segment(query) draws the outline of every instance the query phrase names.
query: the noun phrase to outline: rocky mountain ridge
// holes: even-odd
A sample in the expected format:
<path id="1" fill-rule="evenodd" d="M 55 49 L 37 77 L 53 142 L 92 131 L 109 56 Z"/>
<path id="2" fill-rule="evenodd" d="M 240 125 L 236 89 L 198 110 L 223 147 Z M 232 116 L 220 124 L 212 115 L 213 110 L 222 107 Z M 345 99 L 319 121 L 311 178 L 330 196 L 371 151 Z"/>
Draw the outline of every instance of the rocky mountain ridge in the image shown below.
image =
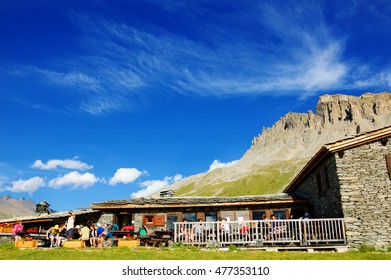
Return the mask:
<path id="1" fill-rule="evenodd" d="M 36 204 L 34 201 L 30 200 L 26 200 L 25 198 L 15 199 L 8 195 L 4 196 L 0 196 L 0 219 L 12 218 L 13 217 L 28 216 L 33 215 L 35 214 Z"/>
<path id="2" fill-rule="evenodd" d="M 391 124 L 391 93 L 387 92 L 377 93 L 366 93 L 360 96 L 352 96 L 340 94 L 320 96 L 315 113 L 310 110 L 308 113 L 294 113 L 290 112 L 280 119 L 270 128 L 264 128 L 262 133 L 253 139 L 251 148 L 246 152 L 242 160 L 247 160 L 259 162 L 265 161 L 269 162 L 273 160 L 277 161 L 295 158 L 307 158 L 312 156 L 322 145 L 365 132 L 383 127 Z"/>
<path id="3" fill-rule="evenodd" d="M 320 96 L 314 114 L 311 110 L 306 113 L 295 113 L 291 112 L 282 117 L 270 128 L 263 128 L 262 133 L 254 138 L 249 149 L 238 162 L 233 165 L 216 169 L 210 172 L 202 173 L 188 177 L 165 188 L 174 190 L 181 195 L 197 195 L 201 192 L 206 194 L 205 189 L 212 190 L 216 185 L 213 195 L 224 194 L 220 186 L 229 187 L 230 184 L 236 188 L 242 184 L 258 184 L 256 180 L 245 179 L 261 174 L 264 170 L 269 169 L 271 165 L 280 166 L 279 174 L 273 173 L 264 176 L 286 176 L 284 180 L 280 180 L 275 187 L 275 192 L 280 192 L 300 170 L 303 165 L 325 144 L 333 142 L 358 134 L 391 125 L 391 92 L 382 92 L 380 93 L 365 93 L 359 96 L 340 94 Z M 241 193 L 240 186 L 235 195 L 245 195 L 248 193 Z M 245 189 L 260 187 L 255 185 Z"/>

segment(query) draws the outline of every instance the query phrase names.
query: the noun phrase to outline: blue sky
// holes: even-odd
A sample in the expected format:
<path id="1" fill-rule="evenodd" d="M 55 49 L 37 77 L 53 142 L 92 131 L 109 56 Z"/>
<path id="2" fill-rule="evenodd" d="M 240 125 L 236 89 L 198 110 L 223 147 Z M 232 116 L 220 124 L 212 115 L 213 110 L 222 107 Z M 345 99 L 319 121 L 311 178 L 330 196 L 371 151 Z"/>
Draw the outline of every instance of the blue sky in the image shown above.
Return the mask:
<path id="1" fill-rule="evenodd" d="M 144 196 L 176 181 L 239 160 L 250 146 L 252 138 L 260 133 L 263 127 L 270 127 L 287 112 L 306 112 L 314 109 L 320 95 L 338 93 L 359 95 L 367 91 L 376 92 L 391 90 L 391 4 L 387 1 L 155 1 L 80 1 L 72 0 L 34 1 L 2 0 L 0 7 L 0 194 L 47 201 L 58 211 L 87 207 L 93 202 Z"/>

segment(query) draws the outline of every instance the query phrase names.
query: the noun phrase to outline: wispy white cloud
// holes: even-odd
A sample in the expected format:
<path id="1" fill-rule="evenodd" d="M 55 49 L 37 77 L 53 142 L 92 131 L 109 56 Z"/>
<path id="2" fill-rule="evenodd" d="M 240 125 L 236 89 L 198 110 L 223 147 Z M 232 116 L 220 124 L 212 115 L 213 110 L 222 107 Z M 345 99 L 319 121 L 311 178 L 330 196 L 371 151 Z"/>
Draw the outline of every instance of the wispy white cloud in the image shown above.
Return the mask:
<path id="1" fill-rule="evenodd" d="M 209 168 L 208 172 L 209 172 L 215 169 L 224 167 L 234 165 L 237 161 L 238 163 L 238 160 L 227 162 L 228 163 L 221 162 L 217 159 L 213 161 Z"/>
<path id="2" fill-rule="evenodd" d="M 64 175 L 51 180 L 48 182 L 48 186 L 55 189 L 59 189 L 63 187 L 69 186 L 73 189 L 86 189 L 92 186 L 96 183 L 100 181 L 100 179 L 96 177 L 95 176 L 94 174 L 87 172 L 83 174 L 81 174 L 77 171 L 73 171 Z"/>
<path id="3" fill-rule="evenodd" d="M 99 71 L 102 83 L 108 82 L 119 94 L 114 98 L 139 98 L 138 94 L 149 87 L 154 88 L 159 87 L 162 94 L 168 88 L 183 94 L 194 94 L 206 96 L 225 96 L 246 95 L 275 94 L 307 94 L 326 88 L 334 88 L 339 87 L 348 73 L 349 67 L 342 59 L 343 41 L 334 37 L 326 25 L 320 7 L 316 4 L 276 7 L 275 2 L 261 4 L 256 12 L 258 18 L 253 17 L 254 23 L 264 27 L 275 39 L 261 42 L 252 41 L 248 42 L 238 34 L 232 34 L 208 22 L 208 29 L 212 30 L 204 42 L 175 34 L 167 30 L 153 27 L 142 29 L 124 24 L 119 24 L 84 15 L 74 15 L 80 29 L 89 31 L 88 42 L 82 42 L 97 55 L 86 62 Z M 105 110 L 116 106 L 104 106 L 98 110 Z M 200 25 L 199 30 L 206 27 Z M 100 104 L 107 104 L 107 100 Z M 105 67 L 101 67 L 102 62 Z"/>
<path id="4" fill-rule="evenodd" d="M 389 71 L 382 71 L 378 73 L 374 73 L 373 76 L 367 75 L 359 77 L 356 78 L 354 82 L 353 87 L 363 87 L 361 88 L 370 87 L 378 87 L 379 85 L 383 85 L 387 88 L 391 88 L 391 70 L 387 70 Z"/>
<path id="5" fill-rule="evenodd" d="M 58 168 L 58 167 L 66 169 L 80 170 L 80 171 L 92 169 L 94 167 L 92 166 L 80 161 L 81 160 L 71 159 L 60 160 L 58 159 L 54 159 L 47 161 L 47 163 L 44 163 L 40 160 L 36 160 L 31 166 L 31 167 L 40 169 L 45 170 L 53 170 Z"/>
<path id="6" fill-rule="evenodd" d="M 16 193 L 27 193 L 31 195 L 40 188 L 45 186 L 45 180 L 40 177 L 36 176 L 26 180 L 20 179 L 16 181 L 13 181 L 11 186 L 0 187 L 0 191 L 8 191 Z"/>
<path id="7" fill-rule="evenodd" d="M 142 176 L 143 172 L 140 171 L 135 168 L 118 168 L 113 177 L 109 180 L 109 184 L 112 185 L 116 185 L 120 183 L 125 184 L 132 183 L 136 180 L 141 176 Z"/>
<path id="8" fill-rule="evenodd" d="M 183 177 L 181 174 L 177 174 L 174 176 L 168 176 L 163 179 L 165 180 L 151 180 L 140 183 L 140 185 L 142 189 L 136 192 L 134 192 L 129 196 L 133 198 L 142 197 L 146 197 L 152 194 L 169 185 L 179 181 L 183 179 Z"/>
<path id="9" fill-rule="evenodd" d="M 129 110 L 136 106 L 148 102 L 153 94 L 177 94 L 222 97 L 252 95 L 293 95 L 304 97 L 331 90 L 356 87 L 360 88 L 370 84 L 371 78 L 378 75 L 372 73 L 357 83 L 351 82 L 360 63 L 353 58 L 346 58 L 345 50 L 346 38 L 334 32 L 333 26 L 325 20 L 323 3 L 315 1 L 305 1 L 298 5 L 295 1 L 278 3 L 274 1 L 263 1 L 250 7 L 253 3 L 237 6 L 232 13 L 214 16 L 220 20 L 203 21 L 201 17 L 210 13 L 206 6 L 189 4 L 192 9 L 186 9 L 183 3 L 165 6 L 167 11 L 180 17 L 183 22 L 187 18 L 193 21 L 186 21 L 187 26 L 195 36 L 183 35 L 148 22 L 139 25 L 123 22 L 109 21 L 99 16 L 85 13 L 71 13 L 72 22 L 80 29 L 79 43 L 81 47 L 88 50 L 89 55 L 77 54 L 73 60 L 68 60 L 56 69 L 37 66 L 19 67 L 25 71 L 38 75 L 49 83 L 85 91 L 79 96 L 78 103 L 80 109 L 92 114 L 99 114 L 119 110 Z M 378 86 L 389 85 L 388 78 L 383 78 Z M 340 16 L 348 17 L 355 13 L 348 13 Z M 220 25 L 223 20 L 226 25 Z"/>

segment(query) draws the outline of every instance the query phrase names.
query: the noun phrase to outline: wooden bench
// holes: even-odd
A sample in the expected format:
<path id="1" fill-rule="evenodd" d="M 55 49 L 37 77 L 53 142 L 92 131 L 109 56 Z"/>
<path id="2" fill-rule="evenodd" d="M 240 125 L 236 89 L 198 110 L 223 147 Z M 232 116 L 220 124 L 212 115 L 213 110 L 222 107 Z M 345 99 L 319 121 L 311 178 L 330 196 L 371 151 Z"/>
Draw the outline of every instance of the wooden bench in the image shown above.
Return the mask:
<path id="1" fill-rule="evenodd" d="M 86 247 L 85 241 L 81 240 L 65 240 L 67 241 L 63 241 L 62 246 L 65 248 L 82 248 Z"/>
<path id="2" fill-rule="evenodd" d="M 133 240 L 121 238 L 117 240 L 118 244 L 118 247 L 135 247 L 140 246 L 140 240 L 136 239 L 138 240 Z"/>
<path id="3" fill-rule="evenodd" d="M 19 248 L 34 248 L 38 246 L 38 244 L 37 240 L 28 240 L 30 241 L 24 240 L 19 240 L 18 242 L 17 240 L 16 247 Z"/>

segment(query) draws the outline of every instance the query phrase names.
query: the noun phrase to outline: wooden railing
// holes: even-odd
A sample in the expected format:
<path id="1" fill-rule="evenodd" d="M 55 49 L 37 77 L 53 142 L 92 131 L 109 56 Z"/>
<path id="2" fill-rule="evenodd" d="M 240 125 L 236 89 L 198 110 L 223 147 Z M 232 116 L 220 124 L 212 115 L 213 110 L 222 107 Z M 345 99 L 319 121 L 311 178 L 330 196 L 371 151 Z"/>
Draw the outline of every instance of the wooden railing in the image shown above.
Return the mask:
<path id="1" fill-rule="evenodd" d="M 205 245 L 217 247 L 224 245 L 234 244 L 239 246 L 243 245 L 256 246 L 271 246 L 275 245 L 290 246 L 300 246 L 338 244 L 346 244 L 345 226 L 343 218 L 334 218 L 330 219 L 301 219 L 279 220 L 261 220 L 239 221 L 198 222 L 174 222 L 174 243 L 180 243 L 190 245 Z"/>

